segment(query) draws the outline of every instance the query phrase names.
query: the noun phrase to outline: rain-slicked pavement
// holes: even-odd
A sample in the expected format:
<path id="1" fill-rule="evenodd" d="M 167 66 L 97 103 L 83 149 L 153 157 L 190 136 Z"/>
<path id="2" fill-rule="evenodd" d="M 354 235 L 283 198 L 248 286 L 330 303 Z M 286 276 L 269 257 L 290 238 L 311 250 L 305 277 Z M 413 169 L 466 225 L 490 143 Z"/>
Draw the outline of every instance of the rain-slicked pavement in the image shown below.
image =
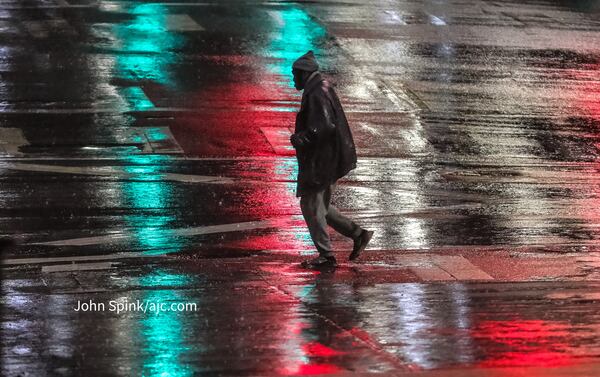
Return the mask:
<path id="1" fill-rule="evenodd" d="M 0 233 L 19 242 L 2 257 L 2 376 L 78 375 L 143 376 L 244 375 L 598 376 L 600 363 L 600 1 L 455 1 L 173 1 L 1 0 L 0 9 Z M 313 49 L 344 103 L 359 152 L 359 167 L 337 186 L 334 204 L 376 234 L 368 250 L 357 262 L 346 262 L 351 243 L 334 234 L 333 240 L 340 266 L 335 272 L 316 273 L 299 269 L 298 262 L 315 254 L 294 193 L 296 165 L 288 140 L 300 99 L 291 82 L 291 62 Z"/>

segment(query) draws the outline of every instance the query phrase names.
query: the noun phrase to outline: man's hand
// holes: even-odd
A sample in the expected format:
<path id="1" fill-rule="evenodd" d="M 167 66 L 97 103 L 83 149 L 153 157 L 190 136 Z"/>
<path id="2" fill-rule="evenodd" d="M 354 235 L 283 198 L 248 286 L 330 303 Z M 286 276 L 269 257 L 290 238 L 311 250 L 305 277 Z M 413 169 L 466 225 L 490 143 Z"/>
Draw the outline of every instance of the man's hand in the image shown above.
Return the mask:
<path id="1" fill-rule="evenodd" d="M 290 140 L 291 143 L 294 148 L 296 149 L 300 148 L 304 146 L 304 142 L 303 139 L 297 134 L 295 133 L 291 135 Z"/>

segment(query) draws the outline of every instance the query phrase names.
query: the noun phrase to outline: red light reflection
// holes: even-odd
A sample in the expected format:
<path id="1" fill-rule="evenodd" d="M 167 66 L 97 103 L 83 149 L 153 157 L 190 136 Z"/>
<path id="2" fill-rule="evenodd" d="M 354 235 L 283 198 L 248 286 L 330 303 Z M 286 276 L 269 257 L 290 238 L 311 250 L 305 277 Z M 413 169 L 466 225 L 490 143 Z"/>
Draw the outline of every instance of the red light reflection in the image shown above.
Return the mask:
<path id="1" fill-rule="evenodd" d="M 479 324 L 472 331 L 472 337 L 478 341 L 484 348 L 486 344 L 492 344 L 494 352 L 490 355 L 483 355 L 487 358 L 478 365 L 485 367 L 522 367 L 526 366 L 551 367 L 573 364 L 579 361 L 569 345 L 563 342 L 574 329 L 567 323 L 545 321 L 541 320 L 512 320 L 510 321 L 485 321 Z"/>
<path id="2" fill-rule="evenodd" d="M 322 375 L 339 373 L 341 370 L 340 368 L 332 364 L 300 364 L 297 368 L 291 369 L 287 368 L 280 371 L 282 375 L 297 375 L 301 376 L 310 375 Z"/>

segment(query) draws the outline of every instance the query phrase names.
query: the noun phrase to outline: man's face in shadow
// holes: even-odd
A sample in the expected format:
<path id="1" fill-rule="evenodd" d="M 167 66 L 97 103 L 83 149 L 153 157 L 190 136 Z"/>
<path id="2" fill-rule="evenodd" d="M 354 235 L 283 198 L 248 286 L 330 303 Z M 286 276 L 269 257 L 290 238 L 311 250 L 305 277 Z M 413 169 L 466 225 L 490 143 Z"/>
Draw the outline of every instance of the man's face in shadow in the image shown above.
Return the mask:
<path id="1" fill-rule="evenodd" d="M 305 82 L 307 77 L 308 72 L 302 70 L 296 69 L 292 69 L 293 79 L 295 88 L 299 91 L 303 90 L 305 86 Z"/>

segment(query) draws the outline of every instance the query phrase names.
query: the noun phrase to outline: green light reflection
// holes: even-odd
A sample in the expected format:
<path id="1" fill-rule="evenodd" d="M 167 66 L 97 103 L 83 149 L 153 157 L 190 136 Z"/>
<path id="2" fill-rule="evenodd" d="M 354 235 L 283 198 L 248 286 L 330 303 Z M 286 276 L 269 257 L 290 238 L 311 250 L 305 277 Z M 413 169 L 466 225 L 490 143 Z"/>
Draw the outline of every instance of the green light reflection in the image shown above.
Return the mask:
<path id="1" fill-rule="evenodd" d="M 171 156 L 163 155 L 130 155 L 122 157 L 126 163 L 124 169 L 131 177 L 123 183 L 122 189 L 127 206 L 134 209 L 134 213 L 125 217 L 125 222 L 132 230 L 138 247 L 149 255 L 177 252 L 184 248 L 184 242 L 173 232 L 177 216 L 168 208 L 173 207 L 173 183 L 165 180 L 161 169 L 170 166 Z M 183 37 L 168 30 L 168 8 L 161 4 L 146 3 L 142 4 L 124 4 L 123 6 L 132 17 L 131 21 L 114 25 L 114 33 L 119 41 L 121 53 L 116 54 L 115 75 L 120 78 L 133 81 L 148 80 L 161 85 L 174 87 L 175 83 L 170 69 L 176 62 L 175 49 L 182 45 Z M 146 313 L 141 321 L 141 338 L 144 344 L 143 376 L 187 377 L 193 375 L 193 371 L 181 358 L 190 349 L 185 339 L 189 332 L 190 323 L 185 321 L 186 313 L 163 312 L 159 314 Z M 177 303 L 190 301 L 181 290 L 176 289 L 189 282 L 190 277 L 179 274 L 172 274 L 159 270 L 141 278 L 139 283 L 145 288 L 143 300 L 156 303 L 160 302 Z M 132 109 L 136 111 L 148 110 L 154 106 L 139 87 L 120 88 Z M 147 128 L 144 137 L 150 141 L 160 141 L 169 138 L 158 128 Z M 148 141 L 141 137 L 138 142 Z M 171 286 L 175 289 L 163 289 Z"/>
<path id="2" fill-rule="evenodd" d="M 171 207 L 171 201 L 173 196 L 172 183 L 164 180 L 163 173 L 159 170 L 164 166 L 168 166 L 172 157 L 167 155 L 131 155 L 123 158 L 128 163 L 123 169 L 130 174 L 130 179 L 124 182 L 123 189 L 127 205 L 135 209 L 136 213 L 125 216 L 126 223 L 131 226 L 138 246 L 148 255 L 152 255 L 176 252 L 183 248 L 184 242 L 174 233 L 173 228 L 176 218 L 173 214 L 169 214 L 167 208 Z"/>
<path id="3" fill-rule="evenodd" d="M 326 30 L 312 19 L 305 11 L 297 7 L 291 7 L 283 10 L 273 11 L 270 14 L 275 18 L 280 21 L 279 27 L 272 34 L 272 38 L 269 45 L 264 55 L 278 59 L 277 62 L 267 65 L 267 69 L 272 73 L 284 76 L 284 81 L 287 87 L 293 87 L 293 83 L 291 79 L 291 67 L 294 61 L 309 50 L 313 50 L 317 54 L 319 50 L 317 46 L 319 42 L 326 34 Z"/>
<path id="4" fill-rule="evenodd" d="M 133 21 L 126 23 L 115 24 L 115 34 L 121 43 L 121 53 L 117 55 L 116 70 L 119 77 L 131 80 L 151 80 L 163 85 L 174 86 L 174 82 L 168 68 L 175 63 L 176 55 L 174 49 L 181 46 L 183 42 L 183 37 L 168 30 L 168 12 L 165 5 L 153 3 L 129 5 L 128 13 L 134 16 Z"/>
<path id="5" fill-rule="evenodd" d="M 192 376 L 195 371 L 180 358 L 191 349 L 185 340 L 189 333 L 191 324 L 181 320 L 189 313 L 167 311 L 159 314 L 147 313 L 141 323 L 144 346 L 144 352 L 145 356 L 142 376 L 181 377 Z M 189 276 L 178 274 L 172 274 L 161 269 L 140 279 L 140 285 L 145 288 L 143 300 L 155 303 L 181 303 L 190 302 L 189 296 L 185 294 L 183 290 L 178 289 L 193 282 Z M 170 286 L 175 289 L 163 289 Z"/>
<path id="6" fill-rule="evenodd" d="M 297 7 L 290 7 L 285 9 L 269 12 L 275 20 L 274 24 L 276 28 L 272 34 L 272 38 L 264 53 L 266 56 L 276 58 L 277 62 L 267 65 L 268 72 L 281 76 L 280 85 L 287 89 L 294 88 L 291 71 L 293 62 L 300 56 L 312 49 L 318 55 L 320 50 L 318 46 L 320 42 L 326 35 L 326 30 L 309 16 L 307 12 Z M 297 173 L 297 166 L 295 161 L 288 159 L 280 159 L 275 168 L 275 175 L 284 180 L 295 180 Z M 291 182 L 285 185 L 287 193 L 295 196 L 295 183 Z M 306 234 L 295 234 L 302 242 L 306 242 Z M 286 107 L 287 111 L 297 111 L 293 108 Z"/>

